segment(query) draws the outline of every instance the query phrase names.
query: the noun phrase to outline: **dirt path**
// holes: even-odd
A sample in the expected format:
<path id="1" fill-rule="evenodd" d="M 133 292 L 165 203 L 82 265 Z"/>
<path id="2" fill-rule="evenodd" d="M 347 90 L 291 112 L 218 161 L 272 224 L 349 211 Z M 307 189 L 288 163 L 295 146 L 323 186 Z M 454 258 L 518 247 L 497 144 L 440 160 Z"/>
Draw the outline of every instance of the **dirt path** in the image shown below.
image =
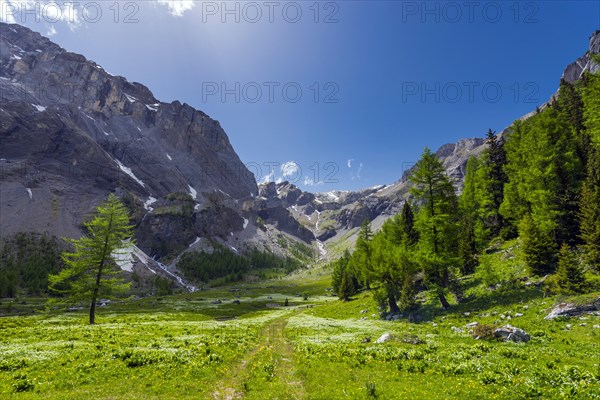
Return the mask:
<path id="1" fill-rule="evenodd" d="M 270 397 L 274 399 L 303 399 L 305 395 L 302 380 L 293 365 L 293 347 L 286 339 L 284 333 L 290 314 L 271 322 L 261 330 L 258 345 L 248 352 L 240 362 L 232 366 L 216 387 L 212 397 L 217 400 L 229 400 L 253 398 L 263 392 L 268 392 Z M 274 367 L 273 371 L 268 380 L 254 376 L 256 368 L 250 368 L 255 364 L 261 364 L 266 357 Z"/>

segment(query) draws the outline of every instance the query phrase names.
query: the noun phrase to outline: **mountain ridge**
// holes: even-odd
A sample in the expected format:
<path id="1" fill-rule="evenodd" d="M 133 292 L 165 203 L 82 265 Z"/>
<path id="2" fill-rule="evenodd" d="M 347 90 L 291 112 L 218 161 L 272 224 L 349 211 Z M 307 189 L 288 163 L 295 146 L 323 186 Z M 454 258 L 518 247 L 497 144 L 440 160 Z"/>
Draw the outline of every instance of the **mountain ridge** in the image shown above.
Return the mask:
<path id="1" fill-rule="evenodd" d="M 22 231 L 47 232 L 56 237 L 81 235 L 81 224 L 108 193 L 116 192 L 131 209 L 136 228 L 135 236 L 139 249 L 132 252 L 139 262 L 153 263 L 154 271 L 175 269 L 178 257 L 185 252 L 212 248 L 216 242 L 238 253 L 255 248 L 289 256 L 289 245 L 312 247 L 315 260 L 334 257 L 353 245 L 358 227 L 364 219 L 370 219 L 375 230 L 398 211 L 409 194 L 409 176 L 413 168 L 404 171 L 396 182 L 355 191 L 306 192 L 289 182 L 259 184 L 237 155 L 220 123 L 201 111 L 178 101 L 161 103 L 146 86 L 109 73 L 96 63 L 79 54 L 71 53 L 39 34 L 23 26 L 0 23 L 0 136 L 2 143 L 0 150 L 0 206 L 1 238 Z M 483 138 L 468 138 L 441 146 L 436 153 L 460 192 L 468 157 L 482 153 L 486 146 Z M 589 55 L 600 51 L 600 30 L 590 36 L 590 51 L 565 68 L 563 80 L 577 79 L 584 72 L 599 69 Z M 520 119 L 534 115 L 534 110 Z M 171 263 L 168 268 L 159 262 Z"/>

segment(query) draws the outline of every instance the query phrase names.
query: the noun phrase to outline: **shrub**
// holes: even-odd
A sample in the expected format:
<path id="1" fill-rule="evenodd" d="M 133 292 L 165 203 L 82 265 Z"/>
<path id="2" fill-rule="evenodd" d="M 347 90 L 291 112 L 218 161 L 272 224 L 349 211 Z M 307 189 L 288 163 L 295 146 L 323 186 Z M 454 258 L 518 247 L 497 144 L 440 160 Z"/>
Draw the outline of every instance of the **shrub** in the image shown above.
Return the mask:
<path id="1" fill-rule="evenodd" d="M 26 375 L 17 375 L 14 377 L 15 381 L 12 385 L 14 392 L 21 393 L 19 392 L 24 392 L 33 390 L 35 385 L 34 384 L 32 380 L 28 379 Z"/>
<path id="2" fill-rule="evenodd" d="M 494 332 L 496 328 L 496 326 L 491 324 L 480 324 L 473 327 L 473 331 L 472 336 L 475 338 L 477 338 L 485 340 L 491 340 L 495 339 Z"/>

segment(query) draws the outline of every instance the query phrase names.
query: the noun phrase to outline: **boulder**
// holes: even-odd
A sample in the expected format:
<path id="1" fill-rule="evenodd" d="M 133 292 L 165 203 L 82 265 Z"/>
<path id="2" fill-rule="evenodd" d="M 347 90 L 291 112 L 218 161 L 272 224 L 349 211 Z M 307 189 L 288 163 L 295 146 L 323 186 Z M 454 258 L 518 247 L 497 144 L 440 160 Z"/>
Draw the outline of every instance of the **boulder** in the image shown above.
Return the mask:
<path id="1" fill-rule="evenodd" d="M 520 342 L 528 342 L 530 339 L 530 335 L 523 330 L 507 324 L 502 327 L 495 330 L 494 332 L 494 336 L 504 341 L 511 341 L 519 343 Z"/>
<path id="2" fill-rule="evenodd" d="M 466 325 L 467 328 L 472 328 L 478 325 L 479 325 L 479 323 L 475 321 L 476 322 L 472 322 Z"/>
<path id="3" fill-rule="evenodd" d="M 562 303 L 556 306 L 544 319 L 548 320 L 560 317 L 571 317 L 578 316 L 584 313 L 589 312 L 600 310 L 600 296 L 596 300 L 589 304 L 580 305 L 576 305 L 567 303 Z"/>
<path id="4" fill-rule="evenodd" d="M 385 333 L 379 337 L 376 341 L 376 343 L 383 343 L 388 342 L 391 338 L 391 337 L 390 333 Z"/>

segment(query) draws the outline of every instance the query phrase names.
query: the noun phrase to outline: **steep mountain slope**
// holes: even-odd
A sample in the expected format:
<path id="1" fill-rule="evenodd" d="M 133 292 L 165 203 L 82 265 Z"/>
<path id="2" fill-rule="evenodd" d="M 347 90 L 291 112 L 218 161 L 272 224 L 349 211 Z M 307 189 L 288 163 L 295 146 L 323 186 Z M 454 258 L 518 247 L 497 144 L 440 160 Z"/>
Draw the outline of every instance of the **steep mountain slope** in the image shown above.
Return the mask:
<path id="1" fill-rule="evenodd" d="M 131 262 L 123 263 L 125 269 L 140 268 L 146 272 L 177 279 L 170 273 L 177 259 L 184 251 L 209 248 L 217 242 L 236 252 L 252 248 L 268 249 L 282 256 L 300 250 L 304 255 L 313 248 L 315 258 L 333 257 L 353 245 L 358 228 L 365 218 L 372 220 L 374 230 L 399 210 L 409 193 L 408 169 L 396 183 L 355 191 L 336 191 L 325 193 L 307 193 L 288 182 L 257 185 L 255 178 L 238 157 L 219 123 L 200 111 L 180 102 L 164 103 L 157 100 L 145 86 L 111 74 L 84 56 L 68 52 L 49 40 L 23 26 L 0 23 L 0 239 L 18 232 L 46 232 L 54 236 L 78 237 L 81 233 L 81 224 L 108 193 L 115 192 L 124 200 L 134 216 L 138 249 L 132 248 Z M 436 152 L 460 191 L 467 160 L 485 149 L 484 140 L 475 138 L 444 145 Z M 580 79 L 583 71 L 595 71 L 599 66 L 591 61 L 590 53 L 600 52 L 600 35 L 597 31 L 590 39 L 590 51 L 566 68 L 562 78 L 570 82 Z M 172 264 L 168 268 L 153 259 Z"/>
<path id="2" fill-rule="evenodd" d="M 81 224 L 109 192 L 116 192 L 125 201 L 135 217 L 137 245 L 150 258 L 171 260 L 191 245 L 202 246 L 202 239 L 216 240 L 234 248 L 238 246 L 268 247 L 270 233 L 257 228 L 258 210 L 254 198 L 259 192 L 254 176 L 239 159 L 219 123 L 200 111 L 180 102 L 164 103 L 157 100 L 145 86 L 111 74 L 83 56 L 68 52 L 48 39 L 22 26 L 0 23 L 0 237 L 7 237 L 17 232 L 45 232 L 58 237 L 78 237 L 81 233 Z M 309 235 L 300 238 L 309 242 L 313 238 Z"/>

